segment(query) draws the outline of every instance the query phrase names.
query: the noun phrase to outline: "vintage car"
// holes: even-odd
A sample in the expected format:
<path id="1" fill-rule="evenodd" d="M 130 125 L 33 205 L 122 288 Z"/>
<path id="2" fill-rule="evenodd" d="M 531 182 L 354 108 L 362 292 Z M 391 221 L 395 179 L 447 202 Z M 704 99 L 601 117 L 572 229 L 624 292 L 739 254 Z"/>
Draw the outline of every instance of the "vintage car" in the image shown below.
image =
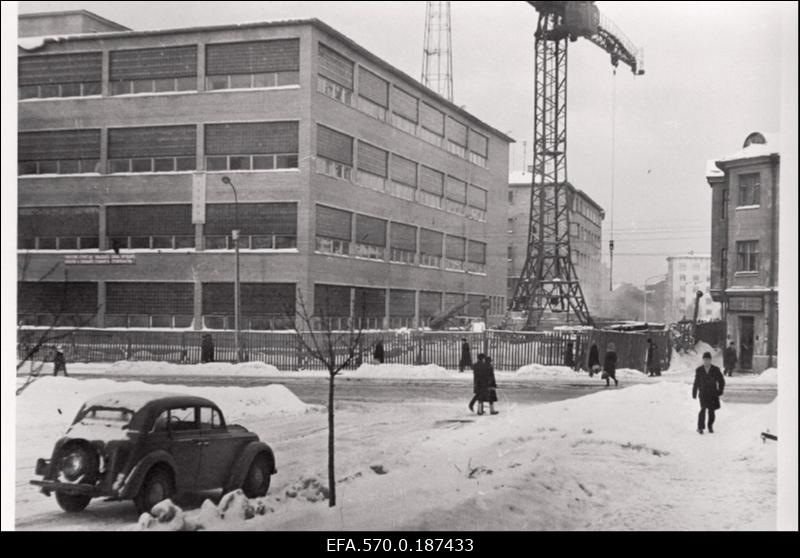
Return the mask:
<path id="1" fill-rule="evenodd" d="M 139 512 L 149 511 L 155 503 L 181 493 L 220 489 L 226 492 L 241 488 L 248 497 L 265 496 L 269 487 L 271 475 L 277 472 L 272 449 L 244 427 L 226 424 L 222 411 L 211 401 L 201 397 L 157 392 L 131 391 L 105 394 L 87 401 L 81 408 L 64 436 L 56 442 L 51 459 L 38 458 L 35 471 L 44 478 L 30 481 L 46 495 L 54 493 L 61 508 L 68 512 L 81 512 L 95 496 L 110 500 L 133 499 Z"/>

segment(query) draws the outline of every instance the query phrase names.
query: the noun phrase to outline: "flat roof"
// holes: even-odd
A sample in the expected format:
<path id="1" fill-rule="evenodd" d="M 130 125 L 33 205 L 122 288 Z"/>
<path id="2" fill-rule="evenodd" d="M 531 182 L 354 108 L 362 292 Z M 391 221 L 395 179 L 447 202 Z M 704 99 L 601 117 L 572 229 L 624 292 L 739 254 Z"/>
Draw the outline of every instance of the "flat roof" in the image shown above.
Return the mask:
<path id="1" fill-rule="evenodd" d="M 43 38 L 43 46 L 50 43 L 105 39 L 143 37 L 163 35 L 250 29 L 310 25 L 315 27 L 338 40 L 370 61 L 396 75 L 408 84 L 430 96 L 449 109 L 476 124 L 490 131 L 503 140 L 512 143 L 516 143 L 514 139 L 473 115 L 389 63 L 370 52 L 348 37 L 316 18 L 304 19 L 245 23 L 169 29 L 162 29 L 138 31 L 133 30 L 114 32 L 104 32 L 57 36 Z"/>
<path id="2" fill-rule="evenodd" d="M 533 180 L 533 173 L 522 171 L 511 171 L 509 174 L 509 186 L 522 187 L 531 187 Z M 566 183 L 576 191 L 581 197 L 600 211 L 604 213 L 605 211 L 603 207 L 585 192 L 577 188 L 569 182 Z"/>
<path id="3" fill-rule="evenodd" d="M 72 10 L 58 11 L 42 12 L 18 13 L 18 19 L 31 19 L 43 17 L 78 15 L 82 15 L 103 23 L 106 25 L 117 28 L 121 31 L 130 31 L 130 28 L 113 21 L 107 19 L 91 11 L 81 9 L 79 10 Z"/>

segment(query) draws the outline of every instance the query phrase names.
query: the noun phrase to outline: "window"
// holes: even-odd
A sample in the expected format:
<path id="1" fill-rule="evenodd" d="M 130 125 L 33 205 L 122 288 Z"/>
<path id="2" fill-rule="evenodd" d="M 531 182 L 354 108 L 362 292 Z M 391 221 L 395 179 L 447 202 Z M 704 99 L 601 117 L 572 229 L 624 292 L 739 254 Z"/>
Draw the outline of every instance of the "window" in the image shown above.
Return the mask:
<path id="1" fill-rule="evenodd" d="M 172 431 L 181 431 L 194 430 L 198 429 L 198 426 L 196 418 L 196 407 L 183 407 L 170 410 L 169 425 L 169 429 Z"/>
<path id="2" fill-rule="evenodd" d="M 286 315 L 295 305 L 296 284 L 292 283 L 240 283 L 240 329 L 251 330 L 285 329 L 288 325 Z M 230 330 L 235 328 L 235 285 L 233 281 L 225 283 L 202 283 L 202 311 L 204 327 L 211 329 Z"/>
<path id="3" fill-rule="evenodd" d="M 729 191 L 727 188 L 723 188 L 721 198 L 722 196 L 720 218 L 724 221 L 727 217 L 729 198 Z"/>
<path id="4" fill-rule="evenodd" d="M 370 71 L 362 67 L 359 67 L 358 94 L 358 109 L 380 120 L 385 120 L 388 106 L 389 83 Z"/>
<path id="5" fill-rule="evenodd" d="M 97 249 L 99 240 L 99 213 L 97 207 L 50 207 L 18 208 L 18 249 L 47 249 L 66 250 Z"/>
<path id="6" fill-rule="evenodd" d="M 98 171 L 100 152 L 100 130 L 94 129 L 83 129 L 79 130 L 60 130 L 33 132 L 18 132 L 18 175 L 94 173 Z"/>
<path id="7" fill-rule="evenodd" d="M 316 251 L 331 254 L 350 255 L 350 245 L 352 238 L 352 222 L 353 214 L 349 212 L 324 206 L 316 205 Z"/>
<path id="8" fill-rule="evenodd" d="M 388 152 L 360 141 L 358 143 L 358 155 L 357 164 L 358 170 L 356 182 L 361 185 L 377 191 L 384 192 L 386 188 L 386 178 L 388 174 Z"/>
<path id="9" fill-rule="evenodd" d="M 466 158 L 468 129 L 467 126 L 448 116 L 446 121 L 447 151 L 460 157 Z"/>
<path id="10" fill-rule="evenodd" d="M 347 105 L 352 105 L 352 99 L 354 79 L 354 63 L 334 50 L 320 43 L 319 47 L 317 91 Z"/>
<path id="11" fill-rule="evenodd" d="M 30 281 L 17 283 L 17 306 L 18 320 L 25 325 L 42 326 L 61 326 L 84 327 L 96 325 L 94 319 L 99 310 L 97 282 L 79 282 L 63 281 Z"/>
<path id="12" fill-rule="evenodd" d="M 410 134 L 415 134 L 419 117 L 418 110 L 419 102 L 417 98 L 407 93 L 401 89 L 394 87 L 392 91 L 392 124 L 396 127 Z"/>
<path id="13" fill-rule="evenodd" d="M 294 121 L 282 122 L 253 122 L 243 123 L 209 124 L 205 125 L 205 139 L 206 167 L 208 171 L 294 169 L 298 168 L 298 123 Z"/>
<path id="14" fill-rule="evenodd" d="M 737 206 L 755 206 L 760 205 L 760 173 L 749 174 L 739 175 L 738 179 L 739 183 L 738 194 L 738 202 Z"/>
<path id="15" fill-rule="evenodd" d="M 102 53 L 98 52 L 24 56 L 18 58 L 18 71 L 19 99 L 86 96 L 100 95 L 102 76 Z"/>
<path id="16" fill-rule="evenodd" d="M 204 228 L 206 249 L 234 250 L 236 244 L 231 235 L 234 229 L 239 228 L 239 248 L 247 250 L 269 250 L 297 248 L 297 202 L 273 202 L 271 203 L 238 203 L 238 210 L 235 204 L 207 204 L 206 209 L 206 223 Z"/>
<path id="17" fill-rule="evenodd" d="M 511 204 L 515 203 L 514 202 L 514 192 L 513 190 L 509 190 L 508 193 L 508 202 Z"/>
<path id="18" fill-rule="evenodd" d="M 737 272 L 758 272 L 759 259 L 758 241 L 736 241 L 737 257 Z"/>
<path id="19" fill-rule="evenodd" d="M 466 239 L 462 237 L 448 235 L 445 239 L 445 269 L 464 271 L 465 267 L 465 257 Z"/>
<path id="20" fill-rule="evenodd" d="M 127 328 L 150 327 L 190 327 L 193 319 L 194 305 L 194 284 L 190 282 L 106 282 L 106 327 L 123 327 Z"/>
<path id="21" fill-rule="evenodd" d="M 194 228 L 191 217 L 192 208 L 190 204 L 161 204 L 159 205 L 130 205 L 108 206 L 106 212 L 108 247 L 116 249 L 166 249 L 193 248 L 195 243 Z"/>
<path id="22" fill-rule="evenodd" d="M 514 225 L 515 219 L 513 218 L 508 218 L 508 222 L 507 231 L 508 234 L 513 234 L 514 232 Z"/>
<path id="23" fill-rule="evenodd" d="M 466 182 L 457 179 L 451 176 L 447 176 L 445 190 L 446 203 L 445 208 L 448 212 L 464 215 L 466 211 L 467 193 L 467 186 Z"/>
<path id="24" fill-rule="evenodd" d="M 470 161 L 482 167 L 486 167 L 488 156 L 488 138 L 485 136 L 469 128 L 469 154 Z"/>
<path id="25" fill-rule="evenodd" d="M 356 214 L 355 231 L 355 237 L 351 252 L 353 256 L 371 259 L 383 260 L 387 240 L 386 231 L 386 221 L 384 220 L 359 214 Z"/>
<path id="26" fill-rule="evenodd" d="M 390 164 L 391 181 L 388 192 L 392 195 L 410 201 L 414 201 L 417 188 L 417 163 L 405 158 L 392 154 Z"/>
<path id="27" fill-rule="evenodd" d="M 175 47 L 112 51 L 109 58 L 110 70 L 110 95 L 145 93 L 155 93 L 192 90 L 197 90 L 197 47 L 193 45 Z"/>
<path id="28" fill-rule="evenodd" d="M 444 139 L 445 130 L 444 126 L 445 118 L 445 114 L 424 102 L 419 104 L 419 115 L 421 127 L 419 131 L 419 137 L 425 141 L 441 147 Z"/>
<path id="29" fill-rule="evenodd" d="M 180 126 L 146 127 L 108 129 L 108 173 L 133 173 L 172 172 L 186 170 L 194 170 L 196 166 L 196 127 L 192 125 Z"/>
<path id="30" fill-rule="evenodd" d="M 442 200 L 444 193 L 444 174 L 428 167 L 422 166 L 420 170 L 420 189 L 418 193 L 417 201 L 426 206 L 442 209 Z"/>
<path id="31" fill-rule="evenodd" d="M 390 227 L 390 243 L 391 247 L 390 254 L 390 260 L 394 262 L 414 264 L 416 256 L 417 230 L 414 226 L 393 222 Z"/>
<path id="32" fill-rule="evenodd" d="M 440 267 L 443 254 L 443 241 L 444 237 L 443 233 L 423 228 L 420 231 L 420 265 L 432 267 Z"/>
<path id="33" fill-rule="evenodd" d="M 466 269 L 468 272 L 479 273 L 486 273 L 486 244 L 478 241 L 469 240 L 467 247 L 467 265 Z"/>
<path id="34" fill-rule="evenodd" d="M 228 89 L 281 87 L 280 86 L 299 85 L 299 39 L 282 39 L 278 40 L 254 41 L 206 45 L 206 90 Z"/>
<path id="35" fill-rule="evenodd" d="M 509 262 L 513 262 L 514 256 L 514 251 L 513 246 L 508 246 L 507 249 L 507 261 Z"/>
<path id="36" fill-rule="evenodd" d="M 480 221 L 486 221 L 486 215 L 488 192 L 484 189 L 470 184 L 467 191 L 467 205 L 468 203 L 467 214 L 468 218 Z"/>
<path id="37" fill-rule="evenodd" d="M 350 180 L 353 166 L 353 138 L 347 135 L 321 125 L 317 125 L 317 163 L 316 168 L 317 172 L 341 179 Z"/>

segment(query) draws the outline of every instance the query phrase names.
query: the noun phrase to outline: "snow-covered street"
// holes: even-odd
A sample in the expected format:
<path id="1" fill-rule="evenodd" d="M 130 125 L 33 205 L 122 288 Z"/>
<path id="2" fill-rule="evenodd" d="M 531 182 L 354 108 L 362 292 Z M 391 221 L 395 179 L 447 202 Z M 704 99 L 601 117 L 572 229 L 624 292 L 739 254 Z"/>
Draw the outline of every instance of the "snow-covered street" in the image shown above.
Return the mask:
<path id="1" fill-rule="evenodd" d="M 774 529 L 776 520 L 776 444 L 760 440 L 761 431 L 777 432 L 777 400 L 765 405 L 722 402 L 714 434 L 698 435 L 694 430 L 698 406 L 691 398 L 690 379 L 677 372 L 623 389 L 610 389 L 582 397 L 539 405 L 510 403 L 501 396 L 498 416 L 469 414 L 465 402 L 402 401 L 371 403 L 341 402 L 336 409 L 336 450 L 337 506 L 330 510 L 326 500 L 327 419 L 323 407 L 304 404 L 283 386 L 249 387 L 182 387 L 103 379 L 41 378 L 17 398 L 16 525 L 18 529 L 139 529 L 137 515 L 131 502 L 92 502 L 84 514 L 68 515 L 30 484 L 35 458 L 48 456 L 56 439 L 84 400 L 95 394 L 120 389 L 144 389 L 178 391 L 205 396 L 218 403 L 228 419 L 254 431 L 275 449 L 278 471 L 257 515 L 245 521 L 243 514 L 221 514 L 210 501 L 203 505 L 202 498 L 179 502 L 186 510 L 170 523 L 153 522 L 151 528 L 198 527 L 213 529 L 322 530 L 545 530 Z M 732 383 L 774 385 L 778 371 L 759 378 L 734 378 Z M 418 378 L 437 372 L 400 368 L 383 376 Z M 549 369 L 541 373 L 559 376 L 559 370 Z"/>

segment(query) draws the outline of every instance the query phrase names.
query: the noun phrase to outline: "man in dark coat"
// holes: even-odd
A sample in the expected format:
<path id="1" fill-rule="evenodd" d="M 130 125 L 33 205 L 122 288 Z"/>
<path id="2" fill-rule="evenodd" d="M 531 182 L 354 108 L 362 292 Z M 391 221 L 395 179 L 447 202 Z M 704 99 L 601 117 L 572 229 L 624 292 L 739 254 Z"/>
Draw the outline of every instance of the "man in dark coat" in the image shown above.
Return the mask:
<path id="1" fill-rule="evenodd" d="M 615 376 L 617 361 L 617 355 L 614 343 L 609 343 L 604 358 L 603 373 L 602 378 L 606 380 L 606 386 L 610 385 L 609 379 L 613 379 L 616 387 L 619 384 Z"/>
<path id="2" fill-rule="evenodd" d="M 564 352 L 564 365 L 571 368 L 575 365 L 574 358 L 574 353 L 573 346 L 574 348 L 573 342 L 567 342 L 566 348 Z"/>
<path id="3" fill-rule="evenodd" d="M 384 363 L 384 348 L 382 342 L 382 340 L 378 340 L 374 349 L 373 356 L 378 363 Z"/>
<path id="4" fill-rule="evenodd" d="M 480 354 L 477 362 L 474 367 L 474 390 L 477 397 L 478 405 L 478 415 L 484 415 L 484 403 L 488 401 L 490 409 L 490 414 L 494 415 L 498 414 L 493 405 L 497 400 L 496 391 L 496 384 L 493 367 L 485 355 Z"/>
<path id="5" fill-rule="evenodd" d="M 735 343 L 731 341 L 729 346 L 724 350 L 723 357 L 723 361 L 724 375 L 732 376 L 734 368 L 735 368 L 738 361 L 738 358 L 735 347 Z"/>
<path id="6" fill-rule="evenodd" d="M 650 337 L 647 341 L 648 346 L 646 360 L 646 368 L 649 376 L 660 376 L 661 374 L 659 365 L 659 361 L 657 353 L 657 346 Z"/>
<path id="7" fill-rule="evenodd" d="M 599 350 L 596 343 L 592 343 L 589 353 L 588 362 L 589 373 L 590 377 L 599 372 L 601 367 L 600 364 Z"/>
<path id="8" fill-rule="evenodd" d="M 464 370 L 468 368 L 472 368 L 472 359 L 469 345 L 466 338 L 462 338 L 461 355 L 459 363 L 459 372 L 464 372 Z"/>
<path id="9" fill-rule="evenodd" d="M 54 360 L 54 368 L 53 375 L 56 376 L 58 375 L 59 371 L 63 371 L 64 376 L 68 376 L 66 365 L 66 359 L 64 354 L 64 350 L 62 345 L 57 345 Z"/>
<path id="10" fill-rule="evenodd" d="M 697 368 L 692 391 L 693 400 L 697 398 L 698 392 L 700 397 L 700 411 L 698 415 L 697 432 L 703 434 L 705 424 L 706 410 L 708 410 L 708 427 L 709 433 L 713 433 L 713 426 L 715 419 L 715 411 L 720 408 L 720 402 L 719 397 L 723 395 L 725 383 L 724 378 L 719 368 L 711 364 L 711 355 L 708 351 L 703 354 L 703 365 Z"/>

